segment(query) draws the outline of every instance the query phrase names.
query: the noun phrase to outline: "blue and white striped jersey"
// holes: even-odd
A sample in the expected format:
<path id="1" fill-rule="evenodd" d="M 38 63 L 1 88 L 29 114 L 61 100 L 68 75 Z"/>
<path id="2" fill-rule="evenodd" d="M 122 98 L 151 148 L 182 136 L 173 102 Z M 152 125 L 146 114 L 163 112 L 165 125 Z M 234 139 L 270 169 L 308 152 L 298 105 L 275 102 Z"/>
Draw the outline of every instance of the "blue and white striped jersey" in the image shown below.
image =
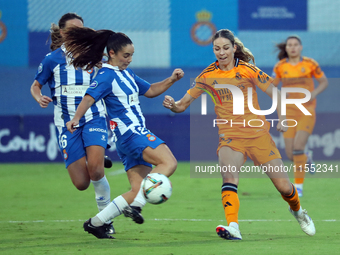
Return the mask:
<path id="1" fill-rule="evenodd" d="M 87 89 L 98 70 L 97 68 L 89 71 L 85 71 L 80 69 L 75 69 L 73 65 L 70 65 L 70 59 L 65 54 L 65 47 L 62 45 L 61 47 L 45 56 L 38 69 L 35 78 L 42 85 L 48 83 L 51 91 L 51 96 L 54 106 L 54 122 L 57 127 L 65 127 L 67 122 L 72 119 Z M 79 126 L 81 126 L 86 122 L 91 121 L 95 116 L 105 117 L 105 107 L 103 101 L 97 101 L 86 113 L 79 122 Z"/>
<path id="2" fill-rule="evenodd" d="M 103 64 L 103 67 L 99 70 L 97 75 L 92 82 L 86 93 L 93 97 L 96 102 L 102 99 L 104 99 L 108 116 L 115 127 L 113 131 L 113 140 L 117 141 L 125 132 L 129 131 L 140 133 L 145 126 L 145 119 L 141 110 L 139 99 L 139 95 L 144 95 L 150 87 L 150 84 L 137 76 L 131 69 L 119 70 L 118 68 L 108 64 Z"/>

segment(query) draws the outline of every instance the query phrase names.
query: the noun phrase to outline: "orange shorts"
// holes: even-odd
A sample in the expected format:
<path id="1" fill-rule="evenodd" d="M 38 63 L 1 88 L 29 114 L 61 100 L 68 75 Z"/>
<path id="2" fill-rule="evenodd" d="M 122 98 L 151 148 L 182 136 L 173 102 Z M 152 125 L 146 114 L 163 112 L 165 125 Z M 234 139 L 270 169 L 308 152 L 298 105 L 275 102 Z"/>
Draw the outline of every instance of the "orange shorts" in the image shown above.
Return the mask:
<path id="1" fill-rule="evenodd" d="M 253 161 L 255 165 L 260 165 L 268 162 L 274 159 L 281 158 L 280 153 L 276 146 L 274 141 L 272 139 L 271 135 L 268 133 L 260 137 L 254 138 L 226 138 L 226 136 L 222 136 L 222 138 L 220 134 L 218 149 L 217 147 L 217 155 L 222 146 L 227 146 L 236 151 L 243 153 L 244 157 L 244 163 L 248 157 Z"/>
<path id="2" fill-rule="evenodd" d="M 287 114 L 286 118 L 295 120 L 298 124 L 294 127 L 289 127 L 287 131 L 283 133 L 283 137 L 286 138 L 294 138 L 298 130 L 299 131 L 305 131 L 309 133 L 310 134 L 312 134 L 315 124 L 316 120 L 316 116 L 315 112 L 310 109 L 308 109 L 311 113 L 313 115 L 300 115 L 290 113 L 292 112 L 287 112 Z M 291 126 L 295 124 L 297 124 L 292 121 L 288 121 L 287 125 Z"/>

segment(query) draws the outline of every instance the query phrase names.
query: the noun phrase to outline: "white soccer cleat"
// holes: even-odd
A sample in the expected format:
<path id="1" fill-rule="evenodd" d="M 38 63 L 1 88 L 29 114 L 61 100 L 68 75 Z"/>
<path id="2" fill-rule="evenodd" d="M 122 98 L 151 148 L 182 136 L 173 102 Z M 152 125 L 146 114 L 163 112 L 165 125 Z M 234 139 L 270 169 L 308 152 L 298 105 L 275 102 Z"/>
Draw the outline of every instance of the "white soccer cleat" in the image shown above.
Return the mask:
<path id="1" fill-rule="evenodd" d="M 242 237 L 240 231 L 233 227 L 229 226 L 218 225 L 216 228 L 216 231 L 218 235 L 222 238 L 229 240 L 242 240 Z"/>
<path id="2" fill-rule="evenodd" d="M 294 216 L 300 225 L 301 229 L 308 235 L 311 236 L 315 235 L 316 232 L 314 224 L 312 220 L 308 215 L 306 210 L 301 210 L 301 213 L 295 212 L 290 208 L 289 209 L 290 213 Z"/>

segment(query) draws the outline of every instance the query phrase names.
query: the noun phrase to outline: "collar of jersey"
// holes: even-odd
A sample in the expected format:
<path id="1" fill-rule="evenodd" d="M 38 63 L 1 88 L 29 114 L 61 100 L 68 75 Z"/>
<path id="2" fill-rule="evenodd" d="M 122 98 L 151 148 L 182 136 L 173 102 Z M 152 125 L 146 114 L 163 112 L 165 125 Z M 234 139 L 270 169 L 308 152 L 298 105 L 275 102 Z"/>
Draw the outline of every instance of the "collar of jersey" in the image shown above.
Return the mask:
<path id="1" fill-rule="evenodd" d="M 104 67 L 118 71 L 119 71 L 119 70 L 118 66 L 113 66 L 109 64 L 105 63 L 104 64 L 103 62 L 102 67 Z"/>

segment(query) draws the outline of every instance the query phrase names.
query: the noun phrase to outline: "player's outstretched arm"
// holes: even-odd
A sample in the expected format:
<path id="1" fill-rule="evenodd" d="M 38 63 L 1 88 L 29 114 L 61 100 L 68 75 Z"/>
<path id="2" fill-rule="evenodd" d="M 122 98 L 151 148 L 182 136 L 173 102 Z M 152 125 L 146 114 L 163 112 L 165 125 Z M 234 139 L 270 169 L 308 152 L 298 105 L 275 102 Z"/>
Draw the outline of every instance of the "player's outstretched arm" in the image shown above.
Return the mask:
<path id="1" fill-rule="evenodd" d="M 87 94 L 83 97 L 83 98 L 77 109 L 75 114 L 72 120 L 66 123 L 66 126 L 69 132 L 73 133 L 76 129 L 76 127 L 79 123 L 79 121 L 81 118 L 91 106 L 95 103 L 95 99 L 91 96 Z"/>
<path id="2" fill-rule="evenodd" d="M 163 81 L 151 84 L 149 90 L 143 95 L 149 98 L 152 98 L 157 96 L 163 93 L 177 81 L 181 79 L 184 75 L 184 73 L 182 69 L 177 68 L 177 69 L 174 70 L 171 76 L 164 80 Z"/>
<path id="3" fill-rule="evenodd" d="M 183 98 L 178 101 L 174 102 L 176 101 L 170 96 L 166 95 L 164 99 L 163 104 L 164 107 L 169 109 L 173 112 L 178 113 L 184 112 L 195 99 L 191 95 L 187 94 L 185 94 Z"/>

